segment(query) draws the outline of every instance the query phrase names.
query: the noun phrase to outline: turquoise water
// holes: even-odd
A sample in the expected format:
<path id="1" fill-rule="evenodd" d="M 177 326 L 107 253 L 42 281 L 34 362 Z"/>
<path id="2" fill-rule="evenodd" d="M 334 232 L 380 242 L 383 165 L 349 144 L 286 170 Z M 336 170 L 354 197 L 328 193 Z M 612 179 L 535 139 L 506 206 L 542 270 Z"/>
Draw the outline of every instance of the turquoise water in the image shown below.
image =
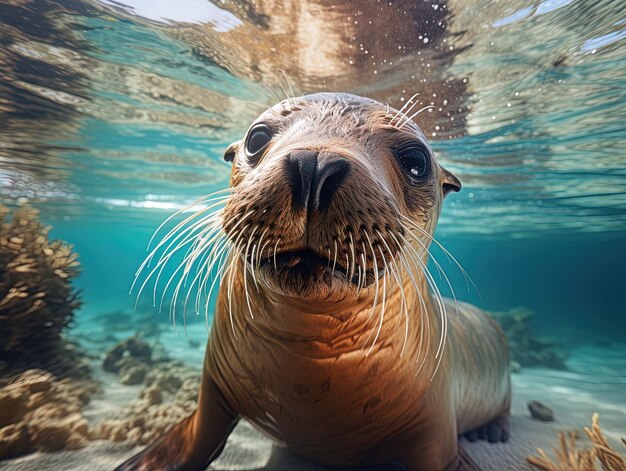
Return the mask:
<path id="1" fill-rule="evenodd" d="M 152 233 L 165 218 L 200 197 L 227 186 L 231 167 L 221 159 L 226 145 L 240 138 L 257 114 L 286 95 L 330 90 L 359 93 L 400 107 L 416 92 L 422 104 L 435 106 L 415 119 L 429 137 L 439 160 L 462 180 L 464 190 L 447 198 L 436 235 L 469 274 L 477 288 L 468 289 L 461 271 L 435 248 L 457 297 L 496 312 L 521 307 L 533 310 L 536 332 L 560 342 L 565 350 L 573 346 L 626 342 L 626 16 L 623 2 L 594 0 L 395 2 L 286 1 L 281 9 L 226 0 L 213 3 L 195 0 L 177 2 L 129 0 L 118 1 L 0 2 L 0 202 L 12 206 L 32 204 L 41 210 L 41 219 L 53 226 L 51 234 L 76 246 L 83 272 L 75 281 L 85 302 L 77 316 L 76 331 L 79 337 L 109 318 L 125 332 L 135 321 L 171 324 L 166 313 L 152 307 L 149 296 L 136 301 L 128 291 Z M 442 278 L 438 278 L 443 293 L 451 292 Z"/>
<path id="2" fill-rule="evenodd" d="M 194 2 L 181 9 L 143 2 L 125 7 L 83 2 L 39 2 L 30 6 L 2 5 L 0 18 L 8 28 L 2 38 L 5 74 L 0 91 L 11 107 L 2 118 L 0 197 L 8 205 L 27 200 L 42 209 L 42 218 L 54 226 L 53 234 L 76 245 L 84 268 L 77 284 L 84 290 L 85 316 L 104 310 L 129 310 L 133 303 L 127 292 L 152 230 L 171 213 L 203 195 L 228 185 L 229 167 L 220 157 L 225 147 L 241 135 L 257 114 L 292 86 L 297 94 L 325 90 L 353 91 L 400 106 L 415 92 L 437 107 L 418 122 L 430 137 L 440 160 L 462 178 L 464 190 L 448 199 L 436 234 L 476 282 L 483 299 L 468 291 L 458 268 L 445 267 L 460 297 L 497 311 L 521 305 L 533 309 L 546 328 L 589 328 L 601 335 L 624 336 L 624 281 L 626 277 L 626 170 L 624 92 L 626 88 L 625 18 L 619 2 L 547 1 L 531 6 L 526 2 L 493 3 L 488 9 L 469 2 L 450 2 L 442 14 L 431 6 L 440 28 L 419 24 L 409 31 L 403 4 L 380 9 L 343 6 L 328 10 L 315 2 L 305 3 L 327 23 L 304 25 L 317 33 L 339 31 L 321 53 L 300 39 L 299 27 L 288 25 L 305 14 L 304 7 L 262 20 L 225 2 L 218 8 Z M 238 40 L 256 42 L 261 64 L 254 63 L 254 54 L 238 54 Z M 379 22 L 394 39 L 373 41 L 368 21 Z M 274 48 L 290 34 L 304 48 Z M 354 26 L 347 35 L 344 23 Z"/>

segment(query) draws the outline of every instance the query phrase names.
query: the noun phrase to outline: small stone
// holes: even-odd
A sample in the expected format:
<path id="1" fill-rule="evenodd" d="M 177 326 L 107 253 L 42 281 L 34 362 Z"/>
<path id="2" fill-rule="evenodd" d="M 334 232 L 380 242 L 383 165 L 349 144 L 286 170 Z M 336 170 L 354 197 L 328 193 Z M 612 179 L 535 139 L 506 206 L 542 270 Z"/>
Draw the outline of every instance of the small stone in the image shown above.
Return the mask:
<path id="1" fill-rule="evenodd" d="M 528 408 L 533 418 L 545 422 L 549 422 L 554 420 L 554 415 L 552 410 L 538 401 L 530 401 L 528 404 Z"/>
<path id="2" fill-rule="evenodd" d="M 116 372 L 120 369 L 118 363 L 124 358 L 132 357 L 134 359 L 147 363 L 151 363 L 152 350 L 149 344 L 145 341 L 136 337 L 131 337 L 118 343 L 108 351 L 103 361 L 103 370 L 111 372 Z"/>
<path id="3" fill-rule="evenodd" d="M 137 362 L 129 365 L 120 370 L 120 383 L 127 385 L 134 385 L 141 384 L 144 380 L 145 376 L 149 369 L 147 365 Z"/>
<path id="4" fill-rule="evenodd" d="M 513 359 L 510 363 L 510 371 L 513 373 L 517 373 L 521 372 L 522 367 L 520 363 L 514 360 Z"/>

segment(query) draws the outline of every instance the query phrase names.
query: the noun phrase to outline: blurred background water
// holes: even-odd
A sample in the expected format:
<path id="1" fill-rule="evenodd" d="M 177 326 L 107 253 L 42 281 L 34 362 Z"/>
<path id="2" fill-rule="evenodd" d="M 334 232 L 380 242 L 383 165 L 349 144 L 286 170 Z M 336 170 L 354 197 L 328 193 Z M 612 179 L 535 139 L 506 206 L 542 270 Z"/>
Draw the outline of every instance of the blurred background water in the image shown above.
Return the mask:
<path id="1" fill-rule="evenodd" d="M 83 269 L 77 281 L 85 302 L 75 323 L 78 335 L 93 333 L 106 317 L 115 323 L 171 322 L 144 300 L 135 312 L 129 289 L 152 232 L 165 218 L 203 195 L 227 186 L 230 168 L 221 158 L 226 145 L 240 137 L 262 109 L 291 92 L 344 91 L 369 96 L 399 108 L 416 92 L 422 105 L 435 106 L 415 119 L 430 138 L 439 159 L 462 179 L 464 190 L 447 198 L 436 236 L 465 268 L 480 292 L 467 288 L 461 272 L 435 249 L 459 297 L 496 312 L 522 306 L 535 312 L 535 329 L 566 344 L 626 343 L 626 6 L 623 1 L 597 0 L 424 1 L 420 0 L 337 2 L 326 0 L 243 1 L 219 0 L 150 1 L 146 0 L 95 1 L 0 0 L 0 202 L 12 206 L 32 204 L 41 210 L 41 219 L 53 226 L 52 236 L 75 244 Z M 201 341 L 193 349 L 202 355 Z"/>

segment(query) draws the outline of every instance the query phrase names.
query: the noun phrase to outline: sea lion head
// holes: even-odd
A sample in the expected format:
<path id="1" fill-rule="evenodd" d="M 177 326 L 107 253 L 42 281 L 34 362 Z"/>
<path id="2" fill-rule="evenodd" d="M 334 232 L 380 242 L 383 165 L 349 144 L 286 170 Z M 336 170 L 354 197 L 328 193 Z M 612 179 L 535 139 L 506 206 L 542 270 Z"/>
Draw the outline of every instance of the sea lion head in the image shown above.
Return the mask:
<path id="1" fill-rule="evenodd" d="M 283 101 L 263 112 L 250 127 L 243 139 L 230 145 L 223 156 L 232 163 L 231 194 L 224 209 L 223 229 L 260 287 L 275 297 L 307 302 L 335 302 L 364 295 L 381 274 L 390 269 L 402 269 L 408 260 L 420 254 L 423 258 L 435 228 L 444 196 L 461 188 L 459 180 L 437 163 L 426 137 L 416 124 L 402 112 L 370 99 L 343 93 L 319 93 Z"/>

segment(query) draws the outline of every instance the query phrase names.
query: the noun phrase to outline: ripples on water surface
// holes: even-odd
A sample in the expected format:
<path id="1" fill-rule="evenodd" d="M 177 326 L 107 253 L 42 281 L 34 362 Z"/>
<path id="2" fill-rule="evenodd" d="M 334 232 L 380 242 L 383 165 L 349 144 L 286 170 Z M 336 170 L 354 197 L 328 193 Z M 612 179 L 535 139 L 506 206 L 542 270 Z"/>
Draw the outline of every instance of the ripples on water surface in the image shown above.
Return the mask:
<path id="1" fill-rule="evenodd" d="M 503 308 L 519 304 L 554 312 L 564 297 L 583 314 L 586 309 L 613 310 L 623 308 L 620 277 L 624 276 L 626 216 L 625 156 L 626 24 L 623 2 L 590 0 L 500 1 L 452 1 L 334 2 L 323 0 L 256 2 L 186 0 L 182 2 L 136 0 L 91 2 L 17 0 L 0 2 L 0 198 L 10 205 L 28 200 L 42 208 L 44 218 L 55 225 L 56 234 L 78 245 L 86 269 L 82 279 L 87 298 L 106 302 L 126 291 L 149 232 L 168 214 L 207 193 L 227 185 L 229 168 L 220 158 L 226 145 L 239 137 L 262 108 L 287 94 L 337 89 L 367 95 L 399 107 L 416 92 L 422 104 L 435 107 L 415 118 L 433 142 L 440 159 L 462 178 L 464 191 L 447 199 L 438 234 L 459 253 L 491 305 Z M 517 255 L 511 255 L 514 239 L 538 239 Z M 559 246 L 561 237 L 580 236 L 579 241 Z M 582 288 L 582 305 L 571 293 Z M 504 271 L 508 275 L 506 287 L 499 282 Z M 487 260 L 480 257 L 493 244 Z M 568 281 L 558 284 L 564 270 Z"/>

